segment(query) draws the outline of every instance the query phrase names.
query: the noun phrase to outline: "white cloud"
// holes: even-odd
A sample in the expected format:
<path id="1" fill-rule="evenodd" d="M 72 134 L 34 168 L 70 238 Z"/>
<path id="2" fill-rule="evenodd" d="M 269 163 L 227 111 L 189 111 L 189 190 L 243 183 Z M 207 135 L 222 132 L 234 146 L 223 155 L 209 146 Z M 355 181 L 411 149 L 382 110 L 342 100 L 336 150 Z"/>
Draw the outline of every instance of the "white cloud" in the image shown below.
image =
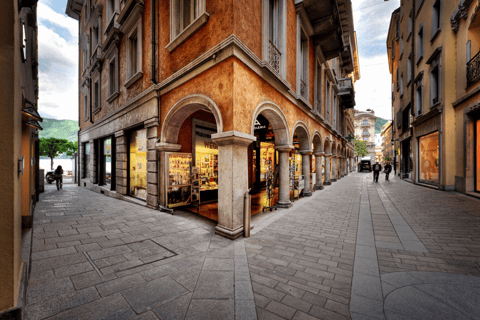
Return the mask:
<path id="1" fill-rule="evenodd" d="M 39 63 L 39 111 L 42 116 L 49 118 L 78 120 L 78 22 L 54 11 L 45 4 L 39 3 L 38 12 L 38 18 L 39 22 L 38 31 Z M 68 39 L 64 38 L 60 34 L 56 32 L 58 27 L 68 30 L 69 35 Z"/>

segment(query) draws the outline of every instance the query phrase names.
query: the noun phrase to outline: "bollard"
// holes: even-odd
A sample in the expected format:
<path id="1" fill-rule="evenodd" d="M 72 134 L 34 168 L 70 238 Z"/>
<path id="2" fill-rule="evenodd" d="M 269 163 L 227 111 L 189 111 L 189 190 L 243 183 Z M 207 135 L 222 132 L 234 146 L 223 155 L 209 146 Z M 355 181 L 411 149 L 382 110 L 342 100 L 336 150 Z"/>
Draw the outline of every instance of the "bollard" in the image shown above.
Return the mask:
<path id="1" fill-rule="evenodd" d="M 249 236 L 250 238 L 250 232 L 251 212 L 251 199 L 250 190 L 252 189 L 248 189 L 244 196 L 244 221 L 243 227 L 244 225 L 244 237 L 248 238 Z"/>

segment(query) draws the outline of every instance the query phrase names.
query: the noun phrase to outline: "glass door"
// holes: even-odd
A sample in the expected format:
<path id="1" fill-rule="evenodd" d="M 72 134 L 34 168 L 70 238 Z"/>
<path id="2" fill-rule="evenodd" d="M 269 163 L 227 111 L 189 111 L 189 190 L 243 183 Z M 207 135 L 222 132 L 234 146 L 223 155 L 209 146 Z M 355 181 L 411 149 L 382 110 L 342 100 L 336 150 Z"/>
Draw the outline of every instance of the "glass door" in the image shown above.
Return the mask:
<path id="1" fill-rule="evenodd" d="M 133 131 L 130 134 L 129 147 L 129 193 L 130 195 L 144 199 L 146 199 L 146 195 L 147 157 L 146 134 L 146 129 L 139 130 Z"/>
<path id="2" fill-rule="evenodd" d="M 113 139 L 109 138 L 104 140 L 103 147 L 103 164 L 104 168 L 103 175 L 104 173 L 103 182 L 105 186 L 111 187 L 112 179 L 112 140 Z"/>

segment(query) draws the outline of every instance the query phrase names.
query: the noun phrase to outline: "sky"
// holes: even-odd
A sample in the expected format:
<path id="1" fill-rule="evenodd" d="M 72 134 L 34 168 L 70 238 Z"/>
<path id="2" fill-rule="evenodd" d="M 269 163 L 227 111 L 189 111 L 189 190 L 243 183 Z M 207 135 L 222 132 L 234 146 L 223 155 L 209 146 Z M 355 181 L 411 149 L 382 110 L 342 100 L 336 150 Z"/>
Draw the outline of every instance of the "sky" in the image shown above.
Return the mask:
<path id="1" fill-rule="evenodd" d="M 65 11 L 67 0 L 40 0 L 38 4 L 39 78 L 39 111 L 42 117 L 48 118 L 78 120 L 78 22 L 65 15 Z M 377 116 L 387 119 L 391 119 L 391 77 L 389 73 L 386 46 L 386 40 L 391 14 L 400 4 L 400 0 L 352 0 L 359 53 L 361 79 L 355 83 L 356 97 L 356 109 L 362 110 L 373 109 Z"/>

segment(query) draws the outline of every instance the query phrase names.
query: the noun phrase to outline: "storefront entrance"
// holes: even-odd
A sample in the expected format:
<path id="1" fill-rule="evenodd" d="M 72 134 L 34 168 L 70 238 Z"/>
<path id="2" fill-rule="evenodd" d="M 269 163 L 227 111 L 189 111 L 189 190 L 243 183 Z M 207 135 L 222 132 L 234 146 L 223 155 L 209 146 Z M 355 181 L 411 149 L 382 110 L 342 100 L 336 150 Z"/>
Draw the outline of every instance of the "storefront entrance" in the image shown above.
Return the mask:
<path id="1" fill-rule="evenodd" d="M 419 138 L 419 181 L 424 183 L 435 184 L 439 184 L 439 135 L 438 131 L 430 134 L 423 136 Z"/>
<path id="2" fill-rule="evenodd" d="M 101 140 L 99 160 L 99 172 L 98 170 L 99 177 L 98 181 L 100 186 L 106 186 L 110 190 L 115 190 L 115 184 L 116 186 L 115 177 L 115 141 L 112 137 L 108 137 Z"/>
<path id="3" fill-rule="evenodd" d="M 129 135 L 129 151 L 128 164 L 129 174 L 128 185 L 129 195 L 145 200 L 146 200 L 147 171 L 147 152 L 146 137 L 147 129 L 132 130 Z"/>
<path id="4" fill-rule="evenodd" d="M 475 127 L 475 190 L 476 192 L 480 192 L 480 119 L 475 121 Z"/>

